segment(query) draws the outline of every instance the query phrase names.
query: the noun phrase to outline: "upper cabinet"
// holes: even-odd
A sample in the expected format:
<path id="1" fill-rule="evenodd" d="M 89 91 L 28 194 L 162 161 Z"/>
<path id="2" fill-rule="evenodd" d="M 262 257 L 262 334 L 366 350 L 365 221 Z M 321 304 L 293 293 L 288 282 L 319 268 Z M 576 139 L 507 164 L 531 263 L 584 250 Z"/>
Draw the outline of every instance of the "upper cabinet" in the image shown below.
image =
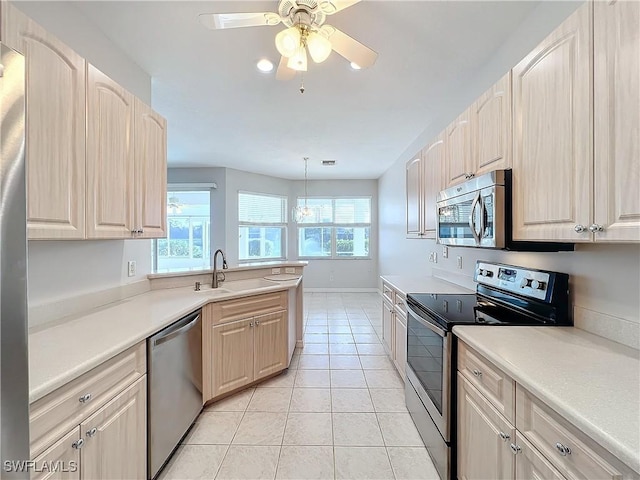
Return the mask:
<path id="1" fill-rule="evenodd" d="M 470 124 L 471 109 L 466 109 L 446 130 L 446 186 L 451 186 L 461 182 L 468 178 L 471 174 L 472 167 L 471 148 L 471 122 Z"/>
<path id="2" fill-rule="evenodd" d="M 135 216 L 134 227 L 140 237 L 149 238 L 164 237 L 166 232 L 167 184 L 166 120 L 137 98 L 135 104 L 135 146 L 134 150 L 135 162 Z"/>
<path id="3" fill-rule="evenodd" d="M 114 81 L 90 64 L 87 70 L 88 95 L 87 108 L 88 113 L 87 134 L 87 238 L 129 238 L 136 233 L 134 229 L 134 150 L 133 142 L 134 116 L 134 97 Z"/>
<path id="4" fill-rule="evenodd" d="M 611 1 L 607 2 L 594 2 L 594 153 L 594 180 L 595 194 L 593 231 L 596 241 L 640 241 L 640 196 L 637 189 L 640 184 L 640 3 L 635 1 Z"/>
<path id="5" fill-rule="evenodd" d="M 518 240 L 546 240 L 575 242 L 590 241 L 588 226 L 592 217 L 592 185 L 593 163 L 592 138 L 592 73 L 591 36 L 592 3 L 585 3 L 517 65 L 513 69 L 513 110 L 514 120 L 513 173 L 513 239 Z"/>
<path id="6" fill-rule="evenodd" d="M 25 55 L 26 73 L 26 102 L 27 212 L 28 238 L 33 239 L 83 239 L 85 234 L 85 129 L 86 107 L 85 60 L 9 3 L 2 1 L 3 39 L 6 45 Z"/>
<path id="7" fill-rule="evenodd" d="M 511 168 L 511 150 L 512 146 L 511 131 L 511 73 L 509 72 L 480 97 L 473 105 L 471 114 L 472 144 L 472 152 L 473 166 L 470 172 L 475 176 L 495 170 Z"/>
<path id="8" fill-rule="evenodd" d="M 406 229 L 407 237 L 412 238 L 420 237 L 422 232 L 421 217 L 422 198 L 421 197 L 422 163 L 421 152 L 416 157 L 406 163 Z"/>

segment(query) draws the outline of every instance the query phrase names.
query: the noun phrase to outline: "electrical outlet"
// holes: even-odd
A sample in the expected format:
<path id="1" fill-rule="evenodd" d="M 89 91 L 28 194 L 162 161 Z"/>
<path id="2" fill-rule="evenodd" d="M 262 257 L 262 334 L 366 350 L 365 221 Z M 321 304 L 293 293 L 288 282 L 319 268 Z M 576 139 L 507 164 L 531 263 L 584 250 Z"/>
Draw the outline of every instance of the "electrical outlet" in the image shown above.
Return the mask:
<path id="1" fill-rule="evenodd" d="M 462 256 L 457 256 L 457 265 L 458 269 L 462 269 L 463 267 L 463 260 Z"/>
<path id="2" fill-rule="evenodd" d="M 448 247 L 446 245 L 442 247 L 444 248 L 443 249 L 442 254 L 443 258 L 448 258 Z"/>
<path id="3" fill-rule="evenodd" d="M 128 277 L 132 277 L 135 276 L 136 272 L 136 261 L 128 261 Z"/>
<path id="4" fill-rule="evenodd" d="M 285 273 L 288 274 L 295 274 L 295 268 L 293 267 L 286 267 L 285 269 Z"/>
<path id="5" fill-rule="evenodd" d="M 275 275 L 280 274 L 281 270 L 280 268 L 272 268 L 271 271 L 271 273 Z"/>

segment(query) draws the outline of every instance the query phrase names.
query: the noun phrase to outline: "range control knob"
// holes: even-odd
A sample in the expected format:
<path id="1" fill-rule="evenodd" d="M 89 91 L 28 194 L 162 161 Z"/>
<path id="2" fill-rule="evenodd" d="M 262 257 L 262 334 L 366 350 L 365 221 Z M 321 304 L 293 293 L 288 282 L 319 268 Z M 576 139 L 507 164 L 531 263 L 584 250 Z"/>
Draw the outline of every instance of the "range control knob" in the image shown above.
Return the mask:
<path id="1" fill-rule="evenodd" d="M 531 287 L 534 289 L 544 290 L 546 286 L 545 282 L 540 281 L 536 280 L 533 280 L 531 283 Z"/>
<path id="2" fill-rule="evenodd" d="M 484 276 L 489 278 L 493 276 L 493 272 L 490 270 L 484 270 L 483 274 Z"/>
<path id="3" fill-rule="evenodd" d="M 520 283 L 520 286 L 521 288 L 525 288 L 531 286 L 532 280 L 533 279 L 527 278 L 523 278 Z"/>

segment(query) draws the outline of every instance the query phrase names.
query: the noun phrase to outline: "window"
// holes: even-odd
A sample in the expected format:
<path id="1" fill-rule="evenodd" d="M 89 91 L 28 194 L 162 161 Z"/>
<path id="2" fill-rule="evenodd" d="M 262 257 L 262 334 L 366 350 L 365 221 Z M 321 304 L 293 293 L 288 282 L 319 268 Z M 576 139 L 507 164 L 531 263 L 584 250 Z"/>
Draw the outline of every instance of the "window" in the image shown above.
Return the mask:
<path id="1" fill-rule="evenodd" d="M 158 239 L 155 243 L 155 262 L 156 270 L 173 270 L 200 267 L 209 267 L 211 263 L 210 256 L 210 204 L 211 192 L 208 188 L 204 190 L 167 191 L 167 239 Z"/>
<path id="2" fill-rule="evenodd" d="M 311 214 L 300 221 L 298 225 L 298 255 L 302 258 L 370 258 L 371 198 L 306 198 L 306 204 Z M 297 203 L 300 207 L 305 206 L 305 198 L 298 198 Z"/>
<path id="3" fill-rule="evenodd" d="M 273 195 L 239 192 L 238 199 L 239 247 L 239 261 L 253 261 L 286 258 L 286 234 L 287 202 L 286 197 Z"/>

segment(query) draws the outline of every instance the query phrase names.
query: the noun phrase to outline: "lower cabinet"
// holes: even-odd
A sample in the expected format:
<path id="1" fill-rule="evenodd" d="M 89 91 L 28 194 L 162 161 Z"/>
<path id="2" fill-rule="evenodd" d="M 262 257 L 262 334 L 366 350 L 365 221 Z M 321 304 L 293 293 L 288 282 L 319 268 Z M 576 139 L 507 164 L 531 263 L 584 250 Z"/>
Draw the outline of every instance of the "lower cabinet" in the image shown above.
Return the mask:
<path id="1" fill-rule="evenodd" d="M 400 375 L 404 378 L 405 376 L 407 352 L 407 313 L 404 293 L 397 290 L 388 283 L 383 280 L 382 300 L 382 342 L 385 350 L 392 361 Z"/>
<path id="2" fill-rule="evenodd" d="M 406 368 L 407 354 L 407 336 L 406 317 L 403 317 L 401 314 L 395 313 L 395 333 L 394 337 L 395 351 L 394 359 L 396 367 L 402 377 L 404 378 L 406 374 L 405 372 Z"/>
<path id="3" fill-rule="evenodd" d="M 287 368 L 288 353 L 287 342 L 288 336 L 287 325 L 288 317 L 286 311 L 276 312 L 277 313 L 263 315 L 254 317 L 254 350 L 253 354 L 254 364 L 254 380 L 260 379 Z"/>
<path id="4" fill-rule="evenodd" d="M 516 452 L 519 453 L 516 465 L 515 478 L 519 480 L 544 479 L 547 480 L 561 480 L 565 478 L 528 440 L 519 432 L 516 432 Z"/>
<path id="5" fill-rule="evenodd" d="M 48 448 L 34 460 L 38 471 L 31 475 L 32 480 L 58 479 L 61 480 L 78 480 L 81 478 L 80 473 L 80 451 L 78 447 L 78 443 L 80 438 L 80 428 L 76 427 Z"/>
<path id="6" fill-rule="evenodd" d="M 394 313 L 392 305 L 383 300 L 382 328 L 382 337 L 383 345 L 388 354 L 394 360 L 393 352 L 395 344 L 393 336 L 395 318 L 394 320 Z"/>

